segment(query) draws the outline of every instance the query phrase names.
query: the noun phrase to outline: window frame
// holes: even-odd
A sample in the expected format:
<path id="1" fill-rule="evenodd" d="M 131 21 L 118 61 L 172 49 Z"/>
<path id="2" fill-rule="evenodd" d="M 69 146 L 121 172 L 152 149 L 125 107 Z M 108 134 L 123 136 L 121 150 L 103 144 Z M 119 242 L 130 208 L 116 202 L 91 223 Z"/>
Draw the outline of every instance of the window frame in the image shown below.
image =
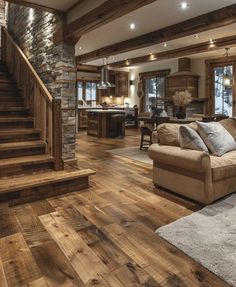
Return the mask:
<path id="1" fill-rule="evenodd" d="M 76 89 L 77 100 L 78 104 L 82 104 L 82 102 L 79 98 L 78 93 L 78 83 L 81 82 L 82 82 L 82 98 L 89 106 L 93 100 L 86 100 L 86 87 L 87 83 L 93 83 L 97 85 L 97 84 L 99 81 L 100 80 L 92 79 L 82 79 L 78 78 L 77 80 Z M 99 100 L 99 93 L 97 87 L 96 90 L 96 99 L 93 101 L 96 101 L 97 104 Z"/>
<path id="2" fill-rule="evenodd" d="M 235 106 L 236 100 L 236 56 L 230 56 L 232 57 L 228 57 L 227 62 L 225 57 L 208 60 L 205 61 L 206 67 L 206 89 L 205 89 L 207 101 L 206 110 L 206 114 L 211 115 L 215 114 L 215 77 L 214 72 L 216 67 L 223 67 L 228 65 L 232 65 L 233 67 L 232 91 L 233 95 L 232 94 L 233 100 L 232 98 L 233 104 L 233 116 L 235 116 L 236 114 L 236 104 Z"/>
<path id="3" fill-rule="evenodd" d="M 139 75 L 140 79 L 142 82 L 144 95 L 143 96 L 140 100 L 140 110 L 141 112 L 145 112 L 146 98 L 146 90 L 145 83 L 147 79 L 156 78 L 165 78 L 164 89 L 164 93 L 165 91 L 164 99 L 166 96 L 167 87 L 167 83 L 166 79 L 167 77 L 170 73 L 170 69 L 167 69 L 163 70 L 158 70 L 149 72 L 141 73 Z M 158 101 L 156 99 L 156 107 Z M 163 103 L 165 102 L 163 98 Z"/>

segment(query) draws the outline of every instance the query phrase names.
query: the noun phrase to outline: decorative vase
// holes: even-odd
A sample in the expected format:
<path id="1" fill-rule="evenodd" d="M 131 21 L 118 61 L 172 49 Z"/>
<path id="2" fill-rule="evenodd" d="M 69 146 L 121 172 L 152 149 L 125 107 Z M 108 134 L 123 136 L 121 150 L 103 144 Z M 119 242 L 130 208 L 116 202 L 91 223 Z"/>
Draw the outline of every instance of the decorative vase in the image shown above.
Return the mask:
<path id="1" fill-rule="evenodd" d="M 185 119 L 186 117 L 186 107 L 184 106 L 178 106 L 180 107 L 175 107 L 177 108 L 176 117 L 179 119 Z"/>

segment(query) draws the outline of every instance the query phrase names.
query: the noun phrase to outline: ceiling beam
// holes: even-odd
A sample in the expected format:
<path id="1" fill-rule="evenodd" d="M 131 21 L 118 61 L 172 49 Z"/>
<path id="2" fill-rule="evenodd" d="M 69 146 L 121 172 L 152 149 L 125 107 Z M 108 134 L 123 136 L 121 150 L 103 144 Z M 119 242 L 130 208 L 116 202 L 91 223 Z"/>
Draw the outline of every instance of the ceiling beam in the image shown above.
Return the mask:
<path id="1" fill-rule="evenodd" d="M 79 0 L 69 8 L 66 12 L 67 13 L 71 12 L 71 11 L 77 7 L 79 5 L 84 2 L 86 1 L 84 0 Z"/>
<path id="2" fill-rule="evenodd" d="M 142 56 L 130 59 L 124 61 L 120 61 L 115 63 L 109 64 L 109 67 L 119 68 L 123 67 L 127 67 L 139 64 L 144 63 L 159 61 L 175 58 L 183 57 L 191 55 L 196 54 L 213 51 L 218 50 L 223 48 L 221 47 L 227 47 L 236 44 L 236 35 L 231 36 L 217 39 L 215 39 L 213 44 L 212 45 L 209 41 L 189 46 L 177 49 L 162 52 L 149 54 L 149 55 Z"/>
<path id="3" fill-rule="evenodd" d="M 43 11 L 50 12 L 48 13 L 63 15 L 64 13 L 63 11 L 52 8 L 45 6 L 37 4 L 22 0 L 6 0 L 6 2 L 16 4 L 18 5 L 27 7 L 40 10 Z"/>
<path id="4" fill-rule="evenodd" d="M 113 55 L 119 54 L 130 51 L 139 49 L 153 45 L 162 43 L 166 42 L 198 33 L 206 31 L 235 23 L 236 21 L 236 4 L 229 6 L 198 16 L 173 25 L 148 33 L 131 39 L 110 45 L 88 53 L 76 57 L 79 63 L 84 63 L 101 58 L 104 58 Z"/>
<path id="5" fill-rule="evenodd" d="M 87 13 L 78 19 L 66 25 L 63 29 L 63 33 L 60 31 L 56 32 L 59 34 L 63 34 L 63 39 L 74 39 L 74 43 L 83 35 L 91 31 L 120 17 L 130 13 L 135 10 L 158 0 L 107 0 L 99 6 L 92 10 Z M 57 35 L 54 36 L 57 38 Z"/>

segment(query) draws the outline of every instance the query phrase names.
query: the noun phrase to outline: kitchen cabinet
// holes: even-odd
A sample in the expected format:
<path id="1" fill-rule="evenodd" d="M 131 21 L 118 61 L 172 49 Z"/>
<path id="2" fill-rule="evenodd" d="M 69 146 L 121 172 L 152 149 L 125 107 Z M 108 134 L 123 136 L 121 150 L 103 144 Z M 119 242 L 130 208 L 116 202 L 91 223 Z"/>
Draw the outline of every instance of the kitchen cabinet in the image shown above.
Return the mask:
<path id="1" fill-rule="evenodd" d="M 129 73 L 127 72 L 121 71 L 117 71 L 109 70 L 109 82 L 115 85 L 115 87 L 109 88 L 106 90 L 99 90 L 99 96 L 104 97 L 111 97 L 109 96 L 116 97 L 128 97 L 128 87 Z"/>

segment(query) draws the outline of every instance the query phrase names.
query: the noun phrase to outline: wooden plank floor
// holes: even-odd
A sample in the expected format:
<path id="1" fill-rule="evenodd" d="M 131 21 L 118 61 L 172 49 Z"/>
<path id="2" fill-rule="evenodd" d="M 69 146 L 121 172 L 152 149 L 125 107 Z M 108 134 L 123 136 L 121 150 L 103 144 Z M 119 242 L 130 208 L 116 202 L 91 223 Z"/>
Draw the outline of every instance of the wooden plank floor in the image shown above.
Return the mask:
<path id="1" fill-rule="evenodd" d="M 174 247 L 155 235 L 154 231 L 158 228 L 199 209 L 198 205 L 154 188 L 151 179 L 152 166 L 110 154 L 106 150 L 130 146 L 137 146 L 139 142 L 139 134 L 131 129 L 125 139 L 100 139 L 89 137 L 84 133 L 78 135 L 77 144 L 78 168 L 91 168 L 96 170 L 97 174 L 92 177 L 90 188 L 82 192 L 69 194 L 10 208 L 5 203 L 0 205 L 0 287 L 47 287 L 97 286 L 112 287 L 198 287 L 229 287 L 223 281 Z"/>

